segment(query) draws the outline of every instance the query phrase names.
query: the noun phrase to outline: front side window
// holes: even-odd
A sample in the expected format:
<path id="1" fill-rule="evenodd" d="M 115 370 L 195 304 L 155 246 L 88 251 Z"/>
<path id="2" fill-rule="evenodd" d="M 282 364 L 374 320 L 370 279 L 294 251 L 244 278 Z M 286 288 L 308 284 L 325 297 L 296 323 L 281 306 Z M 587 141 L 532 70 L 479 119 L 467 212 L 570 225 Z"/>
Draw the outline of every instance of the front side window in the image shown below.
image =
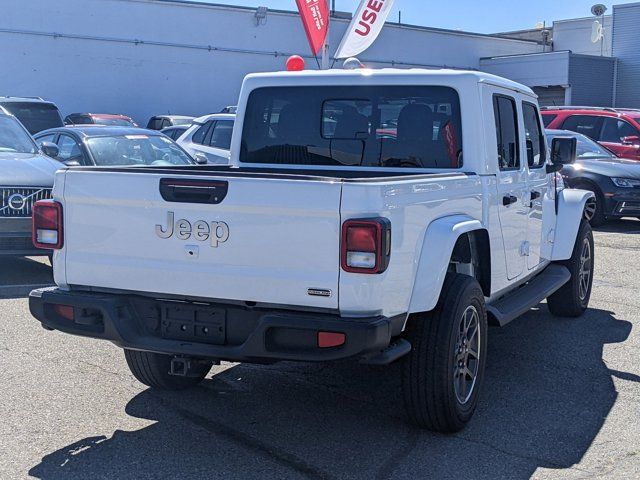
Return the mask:
<path id="1" fill-rule="evenodd" d="M 640 136 L 638 130 L 627 122 L 623 120 L 610 117 L 606 117 L 604 121 L 602 132 L 600 140 L 603 142 L 612 143 L 622 143 L 624 138 L 634 136 Z"/>
<path id="2" fill-rule="evenodd" d="M 176 165 L 189 165 L 193 163 L 189 156 L 176 144 L 170 139 L 163 135 L 152 135 L 137 134 L 131 135 L 100 137 L 89 138 L 86 143 L 97 166 L 128 166 L 151 165 L 163 166 Z"/>
<path id="3" fill-rule="evenodd" d="M 15 118 L 8 116 L 0 116 L 0 154 L 5 153 L 27 153 L 34 154 L 37 150 L 36 146 L 29 135 Z"/>
<path id="4" fill-rule="evenodd" d="M 568 130 L 582 134 L 594 140 L 598 141 L 600 138 L 600 133 L 602 128 L 603 120 L 603 116 L 585 115 L 572 115 L 565 120 L 562 126 L 563 129 Z"/>
<path id="5" fill-rule="evenodd" d="M 497 141 L 499 168 L 502 170 L 516 169 L 520 168 L 519 149 L 518 120 L 515 100 L 513 98 L 501 95 L 494 95 L 494 114 L 497 137 Z"/>
<path id="6" fill-rule="evenodd" d="M 249 98 L 241 142 L 240 161 L 245 163 L 412 168 L 458 168 L 462 166 L 462 131 L 459 96 L 451 87 L 429 86 L 388 87 L 384 86 L 338 87 L 261 88 L 253 91 Z"/>
<path id="7" fill-rule="evenodd" d="M 82 158 L 82 153 L 79 145 L 76 140 L 71 137 L 67 135 L 60 135 L 57 143 L 59 148 L 59 153 L 56 158 L 61 161 L 75 160 L 81 162 Z"/>
<path id="8" fill-rule="evenodd" d="M 546 161 L 546 150 L 543 133 L 539 120 L 539 114 L 536 106 L 529 103 L 523 103 L 523 111 L 527 154 L 528 164 L 530 168 L 535 168 L 543 166 Z"/>
<path id="9" fill-rule="evenodd" d="M 56 134 L 49 134 L 51 135 L 47 135 L 37 138 L 36 141 L 37 145 L 41 147 L 44 142 L 53 142 Z"/>

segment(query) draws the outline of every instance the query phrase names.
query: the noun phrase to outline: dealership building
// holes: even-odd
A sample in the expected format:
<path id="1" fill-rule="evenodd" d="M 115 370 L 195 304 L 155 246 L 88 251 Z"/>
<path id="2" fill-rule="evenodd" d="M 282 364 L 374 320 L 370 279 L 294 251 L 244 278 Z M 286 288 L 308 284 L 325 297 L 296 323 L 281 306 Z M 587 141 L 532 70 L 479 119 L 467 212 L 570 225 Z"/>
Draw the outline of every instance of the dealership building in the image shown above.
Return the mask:
<path id="1" fill-rule="evenodd" d="M 236 102 L 243 76 L 251 72 L 283 70 L 287 56 L 309 52 L 307 41 L 297 12 L 171 0 L 4 0 L 0 22 L 0 95 L 44 97 L 57 103 L 64 115 L 74 112 L 126 113 L 142 124 L 151 116 L 165 113 L 197 115 L 215 112 Z M 614 6 L 609 15 L 598 18 L 604 29 L 604 37 L 593 39 L 595 17 L 557 21 L 547 28 L 501 33 L 490 35 L 388 22 L 376 43 L 360 57 L 365 64 L 377 67 L 422 68 L 448 68 L 482 70 L 512 79 L 532 87 L 544 105 L 584 105 L 640 108 L 640 53 L 638 33 L 640 22 L 640 2 Z M 331 22 L 330 43 L 334 52 L 349 23 L 350 14 L 335 12 Z M 318 68 L 314 57 L 307 57 L 308 68 Z"/>

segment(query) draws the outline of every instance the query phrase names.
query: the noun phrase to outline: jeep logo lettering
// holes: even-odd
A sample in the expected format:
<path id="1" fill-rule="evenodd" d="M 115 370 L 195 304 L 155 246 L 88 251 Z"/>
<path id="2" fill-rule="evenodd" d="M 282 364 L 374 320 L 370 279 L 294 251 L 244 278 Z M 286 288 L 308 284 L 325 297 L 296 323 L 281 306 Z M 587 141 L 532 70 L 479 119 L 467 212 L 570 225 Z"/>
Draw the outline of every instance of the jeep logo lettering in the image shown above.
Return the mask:
<path id="1" fill-rule="evenodd" d="M 181 219 L 174 221 L 175 216 L 174 212 L 168 212 L 165 226 L 157 224 L 155 228 L 156 235 L 163 239 L 168 239 L 175 235 L 180 240 L 188 240 L 192 238 L 198 241 L 202 242 L 210 240 L 210 245 L 214 248 L 227 241 L 229 237 L 229 226 L 224 222 L 208 222 L 201 220 L 196 221 L 193 225 L 186 219 Z"/>

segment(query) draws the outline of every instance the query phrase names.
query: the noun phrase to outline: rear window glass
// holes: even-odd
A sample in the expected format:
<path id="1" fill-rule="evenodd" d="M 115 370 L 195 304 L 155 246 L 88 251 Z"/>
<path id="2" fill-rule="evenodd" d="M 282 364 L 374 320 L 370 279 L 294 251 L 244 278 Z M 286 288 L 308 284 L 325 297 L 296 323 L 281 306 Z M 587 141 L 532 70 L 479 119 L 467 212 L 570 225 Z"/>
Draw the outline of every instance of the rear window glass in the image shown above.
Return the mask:
<path id="1" fill-rule="evenodd" d="M 46 103 L 24 102 L 6 102 L 1 105 L 18 119 L 32 135 L 41 131 L 51 128 L 55 128 L 63 126 L 63 122 L 58 110 L 54 105 Z"/>
<path id="2" fill-rule="evenodd" d="M 351 86 L 347 87 L 274 87 L 254 90 L 249 97 L 242 137 L 240 161 L 246 163 L 344 166 L 427 168 L 458 168 L 462 166 L 462 136 L 459 98 L 455 89 L 440 86 L 404 87 Z"/>
<path id="3" fill-rule="evenodd" d="M 543 123 L 545 128 L 549 126 L 557 117 L 559 115 L 556 115 L 542 114 Z"/>

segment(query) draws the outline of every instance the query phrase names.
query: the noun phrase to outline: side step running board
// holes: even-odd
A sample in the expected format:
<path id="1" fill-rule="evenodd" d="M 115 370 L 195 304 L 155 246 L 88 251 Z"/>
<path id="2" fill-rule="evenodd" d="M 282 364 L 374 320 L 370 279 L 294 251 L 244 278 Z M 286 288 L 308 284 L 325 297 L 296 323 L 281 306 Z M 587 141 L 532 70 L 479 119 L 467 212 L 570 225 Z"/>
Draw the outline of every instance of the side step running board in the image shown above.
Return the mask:
<path id="1" fill-rule="evenodd" d="M 522 315 L 554 293 L 570 280 L 571 275 L 568 269 L 562 265 L 554 264 L 550 264 L 542 273 L 531 279 L 528 283 L 504 297 L 487 306 L 487 310 L 491 317 L 496 321 L 499 326 L 503 326 Z"/>

